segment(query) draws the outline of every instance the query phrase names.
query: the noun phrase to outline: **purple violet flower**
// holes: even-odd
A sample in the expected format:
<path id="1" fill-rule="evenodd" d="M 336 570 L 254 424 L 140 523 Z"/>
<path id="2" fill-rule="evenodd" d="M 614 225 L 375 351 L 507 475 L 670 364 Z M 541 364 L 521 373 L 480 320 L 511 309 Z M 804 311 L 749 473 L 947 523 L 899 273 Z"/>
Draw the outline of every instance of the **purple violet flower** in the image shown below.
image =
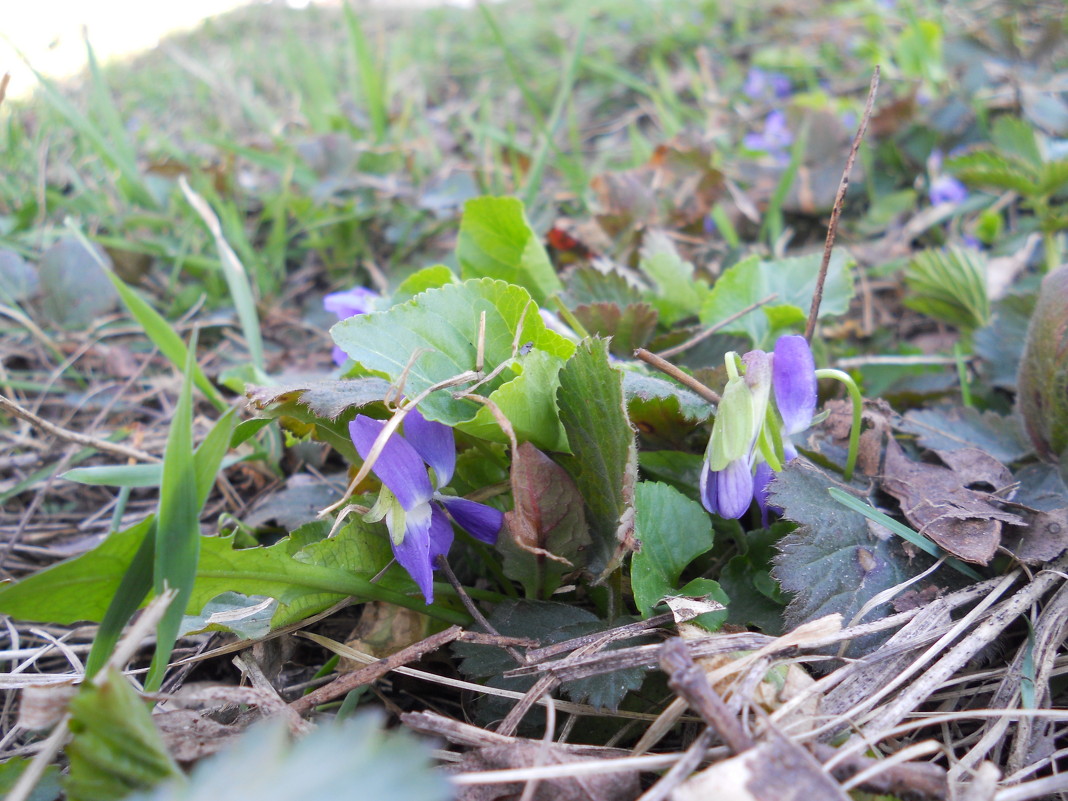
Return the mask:
<path id="1" fill-rule="evenodd" d="M 792 91 L 792 85 L 790 80 L 785 74 L 764 70 L 758 67 L 754 67 L 749 70 L 742 90 L 750 98 L 755 100 L 761 98 L 769 91 L 778 99 L 789 97 Z"/>
<path id="2" fill-rule="evenodd" d="M 968 196 L 968 190 L 960 180 L 950 175 L 942 174 L 930 181 L 929 192 L 929 198 L 932 205 L 938 205 L 944 203 L 962 203 Z"/>
<path id="3" fill-rule="evenodd" d="M 326 311 L 335 314 L 339 320 L 344 320 L 354 316 L 367 313 L 375 310 L 380 299 L 380 295 L 372 290 L 358 286 L 348 290 L 329 294 L 323 297 L 323 304 Z M 347 361 L 347 354 L 335 345 L 333 349 L 333 359 L 336 365 L 341 366 Z"/>
<path id="4" fill-rule="evenodd" d="M 808 342 L 802 335 L 785 335 L 778 339 L 775 346 L 772 370 L 772 387 L 778 411 L 783 421 L 783 434 L 789 436 L 803 431 L 809 427 L 815 414 L 818 391 L 814 358 Z"/>
<path id="5" fill-rule="evenodd" d="M 786 116 L 782 111 L 772 110 L 765 119 L 762 133 L 751 133 L 746 135 L 743 140 L 744 145 L 748 150 L 764 151 L 775 157 L 779 162 L 788 162 L 789 158 L 788 149 L 795 139 L 788 126 Z"/>
<path id="6" fill-rule="evenodd" d="M 707 510 L 726 518 L 740 518 L 755 499 L 760 509 L 763 523 L 767 525 L 769 510 L 780 511 L 768 502 L 769 484 L 775 474 L 760 451 L 761 444 L 769 395 L 774 395 L 776 407 L 783 424 L 780 431 L 784 460 L 788 462 L 799 454 L 789 437 L 809 427 L 815 414 L 818 390 L 814 358 L 807 340 L 803 336 L 788 335 L 778 338 L 772 355 L 760 350 L 750 351 L 741 358 L 746 370 L 744 378 L 736 377 L 729 381 L 720 404 L 700 478 L 700 495 L 702 503 Z"/>
<path id="7" fill-rule="evenodd" d="M 447 554 L 454 537 L 450 519 L 478 539 L 491 544 L 495 543 L 503 522 L 503 514 L 495 508 L 473 501 L 439 492 L 452 478 L 456 456 L 452 430 L 445 425 L 427 420 L 415 408 L 406 415 L 404 426 L 405 437 L 395 434 L 389 438 L 372 469 L 394 500 L 384 514 L 395 557 L 417 584 L 428 604 L 433 603 L 433 572 L 438 556 Z M 350 435 L 362 459 L 366 459 L 386 423 L 363 415 L 358 415 L 349 425 Z M 427 470 L 428 464 L 433 472 L 433 485 Z"/>

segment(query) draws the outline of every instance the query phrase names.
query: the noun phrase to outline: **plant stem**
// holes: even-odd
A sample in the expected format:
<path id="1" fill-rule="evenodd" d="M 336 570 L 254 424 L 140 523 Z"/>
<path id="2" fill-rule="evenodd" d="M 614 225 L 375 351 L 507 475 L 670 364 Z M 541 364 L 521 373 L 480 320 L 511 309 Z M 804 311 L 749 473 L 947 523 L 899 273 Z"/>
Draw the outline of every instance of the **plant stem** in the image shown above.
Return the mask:
<path id="1" fill-rule="evenodd" d="M 862 423 L 863 399 L 857 385 L 849 374 L 836 369 L 821 369 L 816 371 L 817 379 L 831 378 L 842 382 L 846 387 L 853 404 L 853 418 L 850 433 L 848 454 L 843 476 L 847 482 L 852 480 L 859 449 L 859 439 Z"/>

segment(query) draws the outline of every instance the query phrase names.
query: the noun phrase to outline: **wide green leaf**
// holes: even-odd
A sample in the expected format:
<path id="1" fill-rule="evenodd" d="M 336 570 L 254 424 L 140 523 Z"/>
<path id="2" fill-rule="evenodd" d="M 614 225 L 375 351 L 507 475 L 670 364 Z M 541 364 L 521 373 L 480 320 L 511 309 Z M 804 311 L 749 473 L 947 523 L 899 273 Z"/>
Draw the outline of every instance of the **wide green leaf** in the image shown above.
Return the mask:
<path id="1" fill-rule="evenodd" d="M 272 623 L 277 627 L 321 610 L 349 595 L 365 600 L 383 600 L 432 615 L 449 622 L 466 622 L 468 617 L 437 606 L 426 607 L 407 574 L 395 564 L 376 584 L 369 581 L 391 561 L 392 555 L 383 526 L 352 519 L 334 538 L 324 538 L 329 525 L 322 522 L 303 527 L 270 547 L 233 549 L 233 537 L 201 537 L 197 576 L 184 612 L 198 615 L 209 601 L 224 592 L 237 592 L 250 596 L 269 596 L 280 601 Z M 135 527 L 110 536 L 92 551 L 0 588 L 0 611 L 18 619 L 66 624 L 84 621 L 97 622 L 103 618 L 146 533 L 150 519 Z"/>
<path id="2" fill-rule="evenodd" d="M 489 397 L 517 426 L 534 425 L 534 430 L 524 430 L 524 437 L 544 449 L 560 448 L 563 442 L 555 415 L 551 414 L 555 385 L 551 379 L 553 361 L 568 359 L 575 347 L 561 336 L 547 329 L 526 289 L 502 281 L 482 279 L 432 289 L 386 311 L 356 316 L 336 324 L 331 331 L 338 346 L 364 368 L 384 374 L 413 398 L 431 387 L 476 370 L 480 314 L 486 313 L 483 373 L 488 374 L 500 367 L 500 372 L 491 380 L 477 387 L 478 394 Z M 483 405 L 453 395 L 475 381 L 469 377 L 465 382 L 433 392 L 418 407 L 427 418 L 453 426 L 475 419 Z M 521 391 L 499 392 L 529 370 L 537 369 L 537 381 L 524 381 Z M 519 350 L 514 349 L 518 331 Z"/>
<path id="3" fill-rule="evenodd" d="M 518 199 L 506 197 L 483 197 L 470 200 L 465 203 L 457 245 L 457 254 L 463 278 L 487 278 L 502 279 L 525 288 L 538 304 L 544 304 L 548 297 L 560 291 L 562 285 L 540 240 L 527 221 L 522 204 Z"/>
<path id="4" fill-rule="evenodd" d="M 844 624 L 849 624 L 860 609 L 877 594 L 906 580 L 930 566 L 933 561 L 923 553 L 908 555 L 897 538 L 879 534 L 880 530 L 871 526 L 865 516 L 832 500 L 827 491 L 829 487 L 839 486 L 841 481 L 800 460 L 793 460 L 771 483 L 771 501 L 784 509 L 784 517 L 799 524 L 798 528 L 779 542 L 772 575 L 792 597 L 785 613 L 786 630 L 832 613 L 842 614 Z M 861 656 L 883 641 L 887 635 L 875 634 L 854 640 L 846 653 L 851 656 Z M 891 604 L 883 603 L 868 612 L 862 622 L 873 622 L 892 612 Z"/>
<path id="5" fill-rule="evenodd" d="M 635 496 L 636 521 L 635 534 L 640 544 L 640 550 L 634 554 L 631 564 L 631 582 L 636 606 L 644 618 L 651 616 L 656 605 L 666 596 L 679 594 L 681 573 L 696 557 L 710 550 L 713 544 L 713 532 L 710 516 L 701 506 L 667 484 L 644 481 L 637 484 Z"/>
<path id="6" fill-rule="evenodd" d="M 585 500 L 593 543 L 589 560 L 590 570 L 596 574 L 612 567 L 631 546 L 633 530 L 633 497 L 637 471 L 637 454 L 634 434 L 627 417 L 622 373 L 609 362 L 607 341 L 595 338 L 583 340 L 560 374 L 559 408 L 572 455 L 560 457 L 560 462 L 570 473 Z"/>
<path id="7" fill-rule="evenodd" d="M 769 261 L 760 261 L 755 257 L 748 258 L 727 269 L 716 281 L 702 307 L 700 317 L 702 324 L 708 326 L 720 323 L 740 310 L 763 299 L 772 294 L 776 296 L 769 306 L 793 306 L 807 313 L 811 304 L 822 254 L 813 253 L 805 256 Z M 845 314 L 853 294 L 853 284 L 849 269 L 853 260 L 838 248 L 831 257 L 819 317 Z M 722 327 L 722 332 L 748 335 L 755 347 L 770 346 L 769 337 L 774 333 L 767 312 L 757 309 Z"/>
<path id="8" fill-rule="evenodd" d="M 646 234 L 638 267 L 655 283 L 656 291 L 647 298 L 658 310 L 661 318 L 666 324 L 670 325 L 684 318 L 697 315 L 709 293 L 709 288 L 703 281 L 695 280 L 695 269 L 692 264 L 682 259 L 672 241 L 663 232 L 653 231 Z"/>

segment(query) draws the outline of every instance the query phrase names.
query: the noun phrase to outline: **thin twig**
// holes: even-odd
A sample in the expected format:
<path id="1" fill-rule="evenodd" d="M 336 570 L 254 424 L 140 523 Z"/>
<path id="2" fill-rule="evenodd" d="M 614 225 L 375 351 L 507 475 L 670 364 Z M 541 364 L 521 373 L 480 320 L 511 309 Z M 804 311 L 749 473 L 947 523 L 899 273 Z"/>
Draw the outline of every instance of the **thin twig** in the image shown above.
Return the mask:
<path id="1" fill-rule="evenodd" d="M 703 341 L 718 331 L 755 310 L 777 299 L 777 293 L 772 293 L 764 298 L 749 305 L 739 311 L 732 314 L 726 318 L 710 326 L 693 337 L 676 346 L 660 351 L 657 355 L 666 359 L 685 351 Z"/>
<path id="2" fill-rule="evenodd" d="M 871 116 L 879 83 L 880 69 L 876 66 L 872 76 L 869 92 L 861 122 L 853 142 L 832 208 L 825 245 L 805 331 L 805 339 L 811 342 L 822 299 L 824 286 L 846 192 L 849 184 L 849 177 Z"/>
<path id="3" fill-rule="evenodd" d="M 89 447 L 121 457 L 134 459 L 141 462 L 159 462 L 160 458 L 138 449 L 94 437 L 89 436 L 62 428 L 40 417 L 0 394 L 0 410 L 8 411 L 46 433 L 63 440 Z"/>
<path id="4" fill-rule="evenodd" d="M 292 702 L 289 707 L 299 714 L 305 714 L 317 706 L 344 695 L 356 688 L 372 683 L 396 668 L 419 659 L 426 654 L 435 651 L 459 637 L 462 631 L 458 625 L 445 630 L 398 651 L 390 656 L 341 676 L 329 684 Z"/>
<path id="5" fill-rule="evenodd" d="M 659 356 L 647 350 L 640 348 L 634 351 L 635 357 L 645 362 L 688 387 L 703 398 L 713 404 L 718 404 L 721 399 L 718 394 L 677 367 Z"/>

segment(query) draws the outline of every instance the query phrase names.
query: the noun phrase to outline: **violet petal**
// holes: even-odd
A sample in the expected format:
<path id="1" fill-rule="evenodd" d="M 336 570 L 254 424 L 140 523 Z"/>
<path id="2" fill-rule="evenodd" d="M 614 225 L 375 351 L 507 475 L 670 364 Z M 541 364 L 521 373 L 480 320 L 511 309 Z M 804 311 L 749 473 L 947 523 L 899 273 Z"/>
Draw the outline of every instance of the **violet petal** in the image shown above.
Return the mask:
<path id="1" fill-rule="evenodd" d="M 424 507 L 413 510 L 416 514 L 409 514 L 406 518 L 405 532 L 402 542 L 393 544 L 393 552 L 398 562 L 409 574 L 422 592 L 427 604 L 433 603 L 433 568 L 431 554 L 431 531 L 433 520 L 433 514 L 429 504 Z"/>
<path id="2" fill-rule="evenodd" d="M 733 460 L 724 470 L 719 472 L 716 483 L 717 504 L 719 508 L 718 514 L 723 518 L 734 519 L 741 517 L 749 507 L 753 499 L 754 484 L 752 471 L 747 458 Z"/>
<path id="3" fill-rule="evenodd" d="M 454 539 L 454 534 L 451 522 L 438 506 L 432 504 L 432 515 L 429 533 L 430 541 L 429 554 L 432 569 L 436 569 L 438 557 L 447 555 Z"/>
<path id="4" fill-rule="evenodd" d="M 487 505 L 456 496 L 439 495 L 436 496 L 459 526 L 476 538 L 489 544 L 495 544 L 498 534 L 503 524 L 503 513 L 496 509 Z"/>
<path id="5" fill-rule="evenodd" d="M 716 492 L 716 488 L 718 475 L 717 471 L 712 471 L 707 460 L 702 463 L 702 468 L 699 485 L 701 502 L 705 509 L 711 513 L 718 513 L 718 501 Z"/>
<path id="6" fill-rule="evenodd" d="M 395 496 L 405 510 L 409 511 L 430 500 L 433 491 L 423 460 L 414 448 L 399 435 L 395 434 L 389 438 L 373 467 L 373 471 Z M 361 458 L 366 459 L 385 423 L 362 415 L 358 415 L 349 425 L 350 435 Z"/>
<path id="7" fill-rule="evenodd" d="M 362 287 L 355 287 L 350 290 L 328 294 L 323 299 L 323 304 L 326 311 L 336 314 L 340 321 L 356 315 L 367 313 L 375 309 L 380 296 L 372 290 Z"/>
<path id="8" fill-rule="evenodd" d="M 803 431 L 810 425 L 816 409 L 818 387 L 815 372 L 815 364 L 811 349 L 804 337 L 797 335 L 787 335 L 779 338 L 775 346 L 772 370 L 772 383 L 776 404 L 784 425 L 783 434 L 787 436 Z"/>
<path id="9" fill-rule="evenodd" d="M 426 420 L 416 408 L 407 413 L 404 422 L 404 432 L 406 441 L 414 448 L 419 455 L 435 472 L 437 487 L 447 486 L 453 475 L 456 458 L 454 435 L 450 427 L 441 423 Z"/>

